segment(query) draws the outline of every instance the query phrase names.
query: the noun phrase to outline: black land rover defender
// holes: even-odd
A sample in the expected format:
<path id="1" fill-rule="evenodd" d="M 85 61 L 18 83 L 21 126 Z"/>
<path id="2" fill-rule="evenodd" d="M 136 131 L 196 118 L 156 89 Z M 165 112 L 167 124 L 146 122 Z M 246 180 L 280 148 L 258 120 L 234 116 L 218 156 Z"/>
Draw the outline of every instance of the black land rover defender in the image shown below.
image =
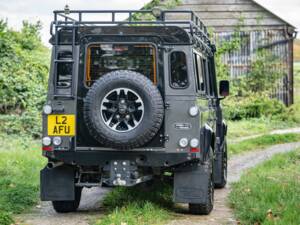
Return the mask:
<path id="1" fill-rule="evenodd" d="M 227 168 L 226 125 L 223 120 L 220 100 L 229 94 L 229 83 L 223 80 L 217 88 L 214 59 L 215 47 L 211 42 L 206 27 L 192 11 L 163 11 L 156 8 L 152 11 L 75 11 L 67 9 L 54 12 L 54 20 L 51 25 L 51 43 L 53 47 L 47 102 L 43 110 L 43 154 L 49 161 L 47 165 L 41 172 L 41 200 L 52 201 L 54 209 L 58 212 L 66 212 L 75 211 L 80 203 L 82 187 L 107 186 L 130 186 L 149 181 L 154 178 L 172 174 L 174 202 L 188 203 L 191 213 L 200 214 L 209 214 L 213 207 L 214 187 L 224 187 L 226 183 Z M 103 21 L 91 21 L 83 18 L 90 15 L 97 16 L 109 15 L 110 19 Z M 151 21 L 134 19 L 138 15 L 153 14 L 157 20 Z M 178 15 L 185 15 L 186 20 L 173 20 Z"/>

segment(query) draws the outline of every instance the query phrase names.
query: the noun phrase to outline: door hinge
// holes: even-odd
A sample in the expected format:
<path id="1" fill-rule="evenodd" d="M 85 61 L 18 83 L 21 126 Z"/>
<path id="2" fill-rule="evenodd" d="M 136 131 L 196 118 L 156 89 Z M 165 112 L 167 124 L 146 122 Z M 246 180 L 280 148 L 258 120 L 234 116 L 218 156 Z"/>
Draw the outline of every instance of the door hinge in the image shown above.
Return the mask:
<path id="1" fill-rule="evenodd" d="M 170 109 L 170 103 L 166 102 L 165 103 L 165 109 Z"/>

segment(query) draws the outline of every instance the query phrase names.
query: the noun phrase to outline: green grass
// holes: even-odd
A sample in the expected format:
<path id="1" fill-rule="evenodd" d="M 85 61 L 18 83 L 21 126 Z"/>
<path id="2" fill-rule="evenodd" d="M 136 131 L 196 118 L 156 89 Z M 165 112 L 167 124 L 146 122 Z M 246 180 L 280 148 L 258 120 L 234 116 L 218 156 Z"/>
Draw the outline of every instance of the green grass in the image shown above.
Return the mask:
<path id="1" fill-rule="evenodd" d="M 279 134 L 265 135 L 255 138 L 246 140 L 236 143 L 229 144 L 229 153 L 230 155 L 237 154 L 248 151 L 259 149 L 263 149 L 270 146 L 283 143 L 300 142 L 300 134 L 295 134 L 292 133 L 288 134 Z"/>
<path id="2" fill-rule="evenodd" d="M 16 136 L 9 136 L 0 134 L 0 211 L 0 225 L 12 224 L 11 216 L 14 214 L 20 213 L 34 205 L 38 201 L 39 183 L 39 171 L 45 163 L 41 155 L 40 144 L 36 141 L 29 138 Z"/>
<path id="3" fill-rule="evenodd" d="M 296 224 L 300 224 L 300 217 L 299 215 L 300 209 L 300 149 L 299 151 L 277 155 L 270 160 L 244 174 L 238 183 L 233 184 L 231 194 L 230 192 L 229 201 L 234 210 L 235 215 L 241 222 L 241 224 L 254 224 L 269 225 L 274 224 L 279 225 Z"/>
<path id="4" fill-rule="evenodd" d="M 233 140 L 236 138 L 254 135 L 261 134 L 265 134 L 273 130 L 281 129 L 285 129 L 295 127 L 299 127 L 300 125 L 298 122 L 288 121 L 283 121 L 278 119 L 262 118 L 253 118 L 251 119 L 246 119 L 238 121 L 227 121 L 228 125 L 228 136 L 229 140 Z"/>
<path id="5" fill-rule="evenodd" d="M 172 217 L 172 212 L 169 210 L 173 208 L 172 197 L 172 190 L 171 186 L 165 183 L 159 182 L 155 182 L 151 188 L 142 186 L 138 186 L 130 188 L 116 188 L 106 196 L 103 202 L 104 207 L 108 210 L 107 214 L 99 220 L 96 224 L 99 225 L 112 225 L 110 224 L 119 225 L 123 224 L 134 225 L 146 225 L 154 224 L 156 225 L 163 224 Z"/>
<path id="6" fill-rule="evenodd" d="M 228 125 L 228 138 L 234 140 L 235 138 L 249 136 L 259 134 L 265 134 L 273 130 L 278 129 L 283 129 L 295 127 L 300 127 L 300 112 L 299 114 L 300 108 L 300 64 L 294 63 L 294 85 L 295 91 L 294 96 L 295 104 L 287 109 L 286 115 L 280 116 L 277 118 L 257 118 L 245 119 L 238 121 L 227 121 Z"/>

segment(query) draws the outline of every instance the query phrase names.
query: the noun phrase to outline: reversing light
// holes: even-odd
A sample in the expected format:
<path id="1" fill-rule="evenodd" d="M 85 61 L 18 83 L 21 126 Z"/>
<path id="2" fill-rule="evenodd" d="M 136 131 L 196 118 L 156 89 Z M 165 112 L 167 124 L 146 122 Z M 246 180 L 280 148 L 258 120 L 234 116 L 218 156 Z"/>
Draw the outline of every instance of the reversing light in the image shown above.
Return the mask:
<path id="1" fill-rule="evenodd" d="M 199 108 L 196 106 L 192 106 L 189 110 L 190 117 L 191 116 L 193 117 L 197 116 L 199 112 Z"/>
<path id="2" fill-rule="evenodd" d="M 186 138 L 181 138 L 179 141 L 179 146 L 183 148 L 187 147 L 188 145 L 188 139 Z"/>
<path id="3" fill-rule="evenodd" d="M 43 108 L 43 109 L 44 114 L 48 114 L 47 115 L 52 113 L 52 107 L 49 105 L 45 105 Z"/>
<path id="4" fill-rule="evenodd" d="M 51 143 L 51 138 L 49 137 L 44 137 L 42 140 L 42 144 L 45 146 L 49 146 Z"/>
<path id="5" fill-rule="evenodd" d="M 54 137 L 53 140 L 53 144 L 57 146 L 60 145 L 61 145 L 62 141 L 61 137 Z"/>
<path id="6" fill-rule="evenodd" d="M 192 138 L 194 139 L 191 139 L 190 143 L 190 147 L 195 148 L 199 146 L 199 140 L 196 138 Z"/>

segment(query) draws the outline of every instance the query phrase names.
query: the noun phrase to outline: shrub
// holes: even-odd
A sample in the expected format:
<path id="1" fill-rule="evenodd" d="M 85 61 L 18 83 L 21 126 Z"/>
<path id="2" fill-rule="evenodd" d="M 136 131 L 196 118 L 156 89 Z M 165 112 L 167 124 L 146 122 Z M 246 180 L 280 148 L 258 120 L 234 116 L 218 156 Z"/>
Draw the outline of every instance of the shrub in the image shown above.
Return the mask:
<path id="1" fill-rule="evenodd" d="M 0 113 L 0 132 L 8 134 L 27 135 L 28 135 L 32 136 L 36 138 L 40 137 L 41 133 L 41 114 L 39 111 L 35 110 L 24 111 L 21 115 L 16 114 L 2 115 Z"/>
<path id="2" fill-rule="evenodd" d="M 10 225 L 14 223 L 14 222 L 10 214 L 6 212 L 1 212 L 0 210 L 0 224 L 3 225 Z"/>
<path id="3" fill-rule="evenodd" d="M 300 123 L 300 105 L 299 103 L 295 103 L 295 104 L 285 109 L 286 112 L 281 114 L 277 115 L 274 116 L 274 119 L 286 121 L 298 123 Z"/>
<path id="4" fill-rule="evenodd" d="M 232 120 L 240 120 L 244 118 L 258 118 L 264 116 L 271 117 L 282 114 L 286 112 L 286 108 L 282 103 L 275 99 L 271 99 L 266 96 L 259 96 L 258 94 L 254 94 L 247 97 L 230 97 L 226 99 L 223 103 L 225 115 L 226 118 Z"/>
<path id="5" fill-rule="evenodd" d="M 19 32 L 11 30 L 6 23 L 0 20 L 0 131 L 10 134 L 30 134 L 35 137 L 40 136 L 41 126 L 41 120 L 40 111 L 44 103 L 46 98 L 49 57 L 49 51 L 41 42 L 39 32 L 41 28 L 41 23 L 33 24 L 24 21 L 22 30 Z"/>
<path id="6" fill-rule="evenodd" d="M 11 112 L 19 114 L 29 108 L 40 108 L 45 100 L 48 71 L 49 53 L 48 49 L 43 46 L 40 40 L 39 35 L 40 24 L 33 25 L 26 22 L 24 22 L 22 32 L 17 32 L 9 29 L 6 24 L 0 21 L 0 90 L 0 113 L 11 113 Z"/>

